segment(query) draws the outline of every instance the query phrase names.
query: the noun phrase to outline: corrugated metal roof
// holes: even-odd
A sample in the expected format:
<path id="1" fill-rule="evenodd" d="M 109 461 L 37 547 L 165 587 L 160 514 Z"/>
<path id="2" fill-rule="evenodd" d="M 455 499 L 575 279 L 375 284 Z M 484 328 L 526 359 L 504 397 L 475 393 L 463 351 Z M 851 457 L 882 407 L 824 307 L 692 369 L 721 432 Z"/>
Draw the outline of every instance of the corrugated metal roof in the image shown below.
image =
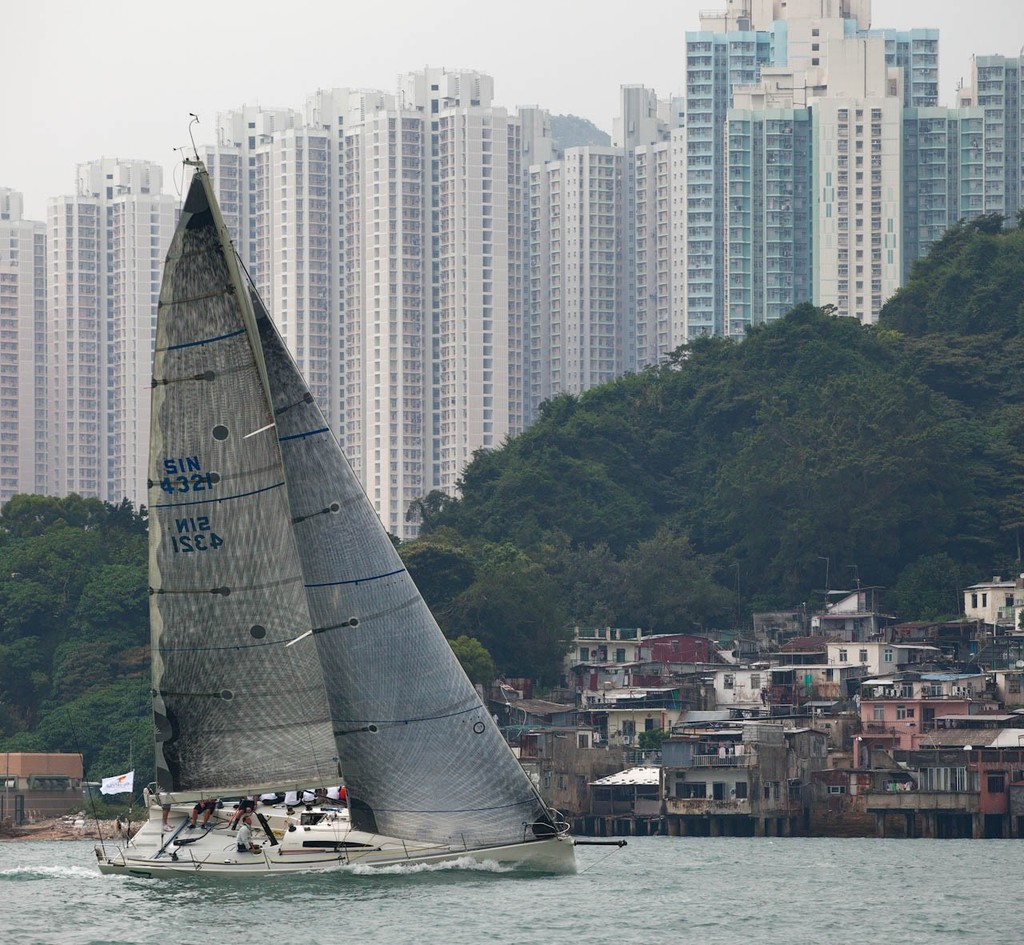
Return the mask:
<path id="1" fill-rule="evenodd" d="M 660 768 L 656 766 L 639 766 L 624 770 L 594 781 L 590 782 L 591 786 L 603 786 L 654 785 L 660 784 Z"/>

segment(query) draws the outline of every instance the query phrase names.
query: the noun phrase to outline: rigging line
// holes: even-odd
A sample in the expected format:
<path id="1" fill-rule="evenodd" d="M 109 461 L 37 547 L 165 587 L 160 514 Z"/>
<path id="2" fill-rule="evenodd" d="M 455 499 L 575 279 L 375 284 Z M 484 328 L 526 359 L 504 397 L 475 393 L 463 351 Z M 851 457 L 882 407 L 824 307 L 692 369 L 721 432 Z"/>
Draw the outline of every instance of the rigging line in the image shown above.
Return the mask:
<path id="1" fill-rule="evenodd" d="M 91 787 L 88 791 L 93 811 L 94 820 L 96 824 L 97 836 L 100 842 L 103 855 L 106 856 L 105 844 L 100 825 L 99 817 L 96 806 L 96 797 Z M 81 750 L 77 734 L 71 714 L 70 710 L 66 708 L 65 711 L 68 718 L 68 722 L 75 744 L 76 750 L 83 762 L 83 778 L 85 773 L 84 764 L 84 755 Z"/>
<path id="2" fill-rule="evenodd" d="M 286 484 L 283 481 L 278 483 L 255 490 L 234 495 L 193 501 L 189 502 L 171 503 L 154 503 L 150 508 L 169 508 L 169 509 L 215 503 L 220 503 L 255 496 L 281 487 Z"/>
<path id="3" fill-rule="evenodd" d="M 349 585 L 357 585 L 372 582 L 396 575 L 405 573 L 406 568 L 402 568 L 389 572 L 355 579 L 309 584 L 303 586 L 308 589 Z"/>
<path id="4" fill-rule="evenodd" d="M 577 871 L 581 874 L 586 872 L 600 865 L 612 856 L 621 851 L 621 845 L 613 849 L 599 860 L 582 870 Z"/>
<path id="5" fill-rule="evenodd" d="M 245 328 L 209 338 L 168 346 L 157 350 L 166 352 L 185 349 L 190 347 L 203 346 L 217 342 L 223 341 L 245 333 Z"/>

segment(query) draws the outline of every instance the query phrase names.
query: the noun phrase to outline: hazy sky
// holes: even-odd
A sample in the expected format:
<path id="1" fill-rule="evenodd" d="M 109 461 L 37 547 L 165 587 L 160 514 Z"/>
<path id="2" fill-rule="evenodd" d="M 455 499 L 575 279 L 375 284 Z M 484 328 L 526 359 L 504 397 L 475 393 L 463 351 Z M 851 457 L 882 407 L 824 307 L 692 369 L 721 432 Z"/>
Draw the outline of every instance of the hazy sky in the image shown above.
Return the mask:
<path id="1" fill-rule="evenodd" d="M 495 103 L 509 107 L 536 104 L 555 113 L 584 115 L 609 133 L 618 108 L 619 85 L 639 83 L 654 88 L 661 98 L 684 90 L 683 33 L 699 27 L 698 10 L 726 6 L 722 0 L 513 0 L 499 5 L 491 0 L 365 0 L 208 0 L 204 3 L 159 3 L 143 0 L 7 0 L 1 19 L 4 39 L 0 60 L 0 184 L 24 192 L 28 217 L 44 219 L 47 198 L 74 192 L 75 165 L 101 157 L 142 158 L 165 164 L 165 191 L 173 193 L 174 148 L 188 144 L 188 112 L 198 113 L 197 143 L 211 141 L 216 113 L 245 104 L 302 108 L 307 95 L 319 88 L 340 87 L 395 89 L 397 76 L 426 66 L 477 69 L 495 77 Z M 1024 0 L 873 0 L 873 27 L 940 28 L 940 104 L 951 105 L 958 79 L 969 78 L 971 53 L 1017 55 L 1024 44 Z"/>

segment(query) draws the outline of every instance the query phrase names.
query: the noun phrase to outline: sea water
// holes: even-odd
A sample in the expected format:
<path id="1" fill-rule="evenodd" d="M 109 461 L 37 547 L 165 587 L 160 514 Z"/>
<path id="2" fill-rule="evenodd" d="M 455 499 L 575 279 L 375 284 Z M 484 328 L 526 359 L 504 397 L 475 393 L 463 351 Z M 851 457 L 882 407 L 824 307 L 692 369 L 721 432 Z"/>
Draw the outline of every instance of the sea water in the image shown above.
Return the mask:
<path id="1" fill-rule="evenodd" d="M 258 881 L 192 876 L 165 881 L 100 875 L 90 842 L 0 842 L 0 943 L 7 945 L 84 945 L 88 943 L 173 943 L 177 945 L 263 945 L 550 945 L 624 945 L 770 943 L 793 945 L 1011 943 L 1022 939 L 1020 898 L 1024 873 L 1024 842 L 837 839 L 688 838 L 630 838 L 626 848 L 579 846 L 577 876 L 533 876 L 486 866 L 397 867 L 376 871 L 269 877 Z"/>

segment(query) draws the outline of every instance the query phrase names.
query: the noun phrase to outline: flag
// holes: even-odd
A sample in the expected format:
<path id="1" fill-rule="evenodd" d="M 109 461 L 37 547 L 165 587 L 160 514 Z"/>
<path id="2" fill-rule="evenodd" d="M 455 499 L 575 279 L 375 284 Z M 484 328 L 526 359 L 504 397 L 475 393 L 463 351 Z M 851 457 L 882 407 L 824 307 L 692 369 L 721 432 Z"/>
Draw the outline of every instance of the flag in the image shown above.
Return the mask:
<path id="1" fill-rule="evenodd" d="M 134 769 L 126 774 L 103 779 L 100 790 L 102 794 L 114 794 L 126 792 L 133 792 Z"/>

